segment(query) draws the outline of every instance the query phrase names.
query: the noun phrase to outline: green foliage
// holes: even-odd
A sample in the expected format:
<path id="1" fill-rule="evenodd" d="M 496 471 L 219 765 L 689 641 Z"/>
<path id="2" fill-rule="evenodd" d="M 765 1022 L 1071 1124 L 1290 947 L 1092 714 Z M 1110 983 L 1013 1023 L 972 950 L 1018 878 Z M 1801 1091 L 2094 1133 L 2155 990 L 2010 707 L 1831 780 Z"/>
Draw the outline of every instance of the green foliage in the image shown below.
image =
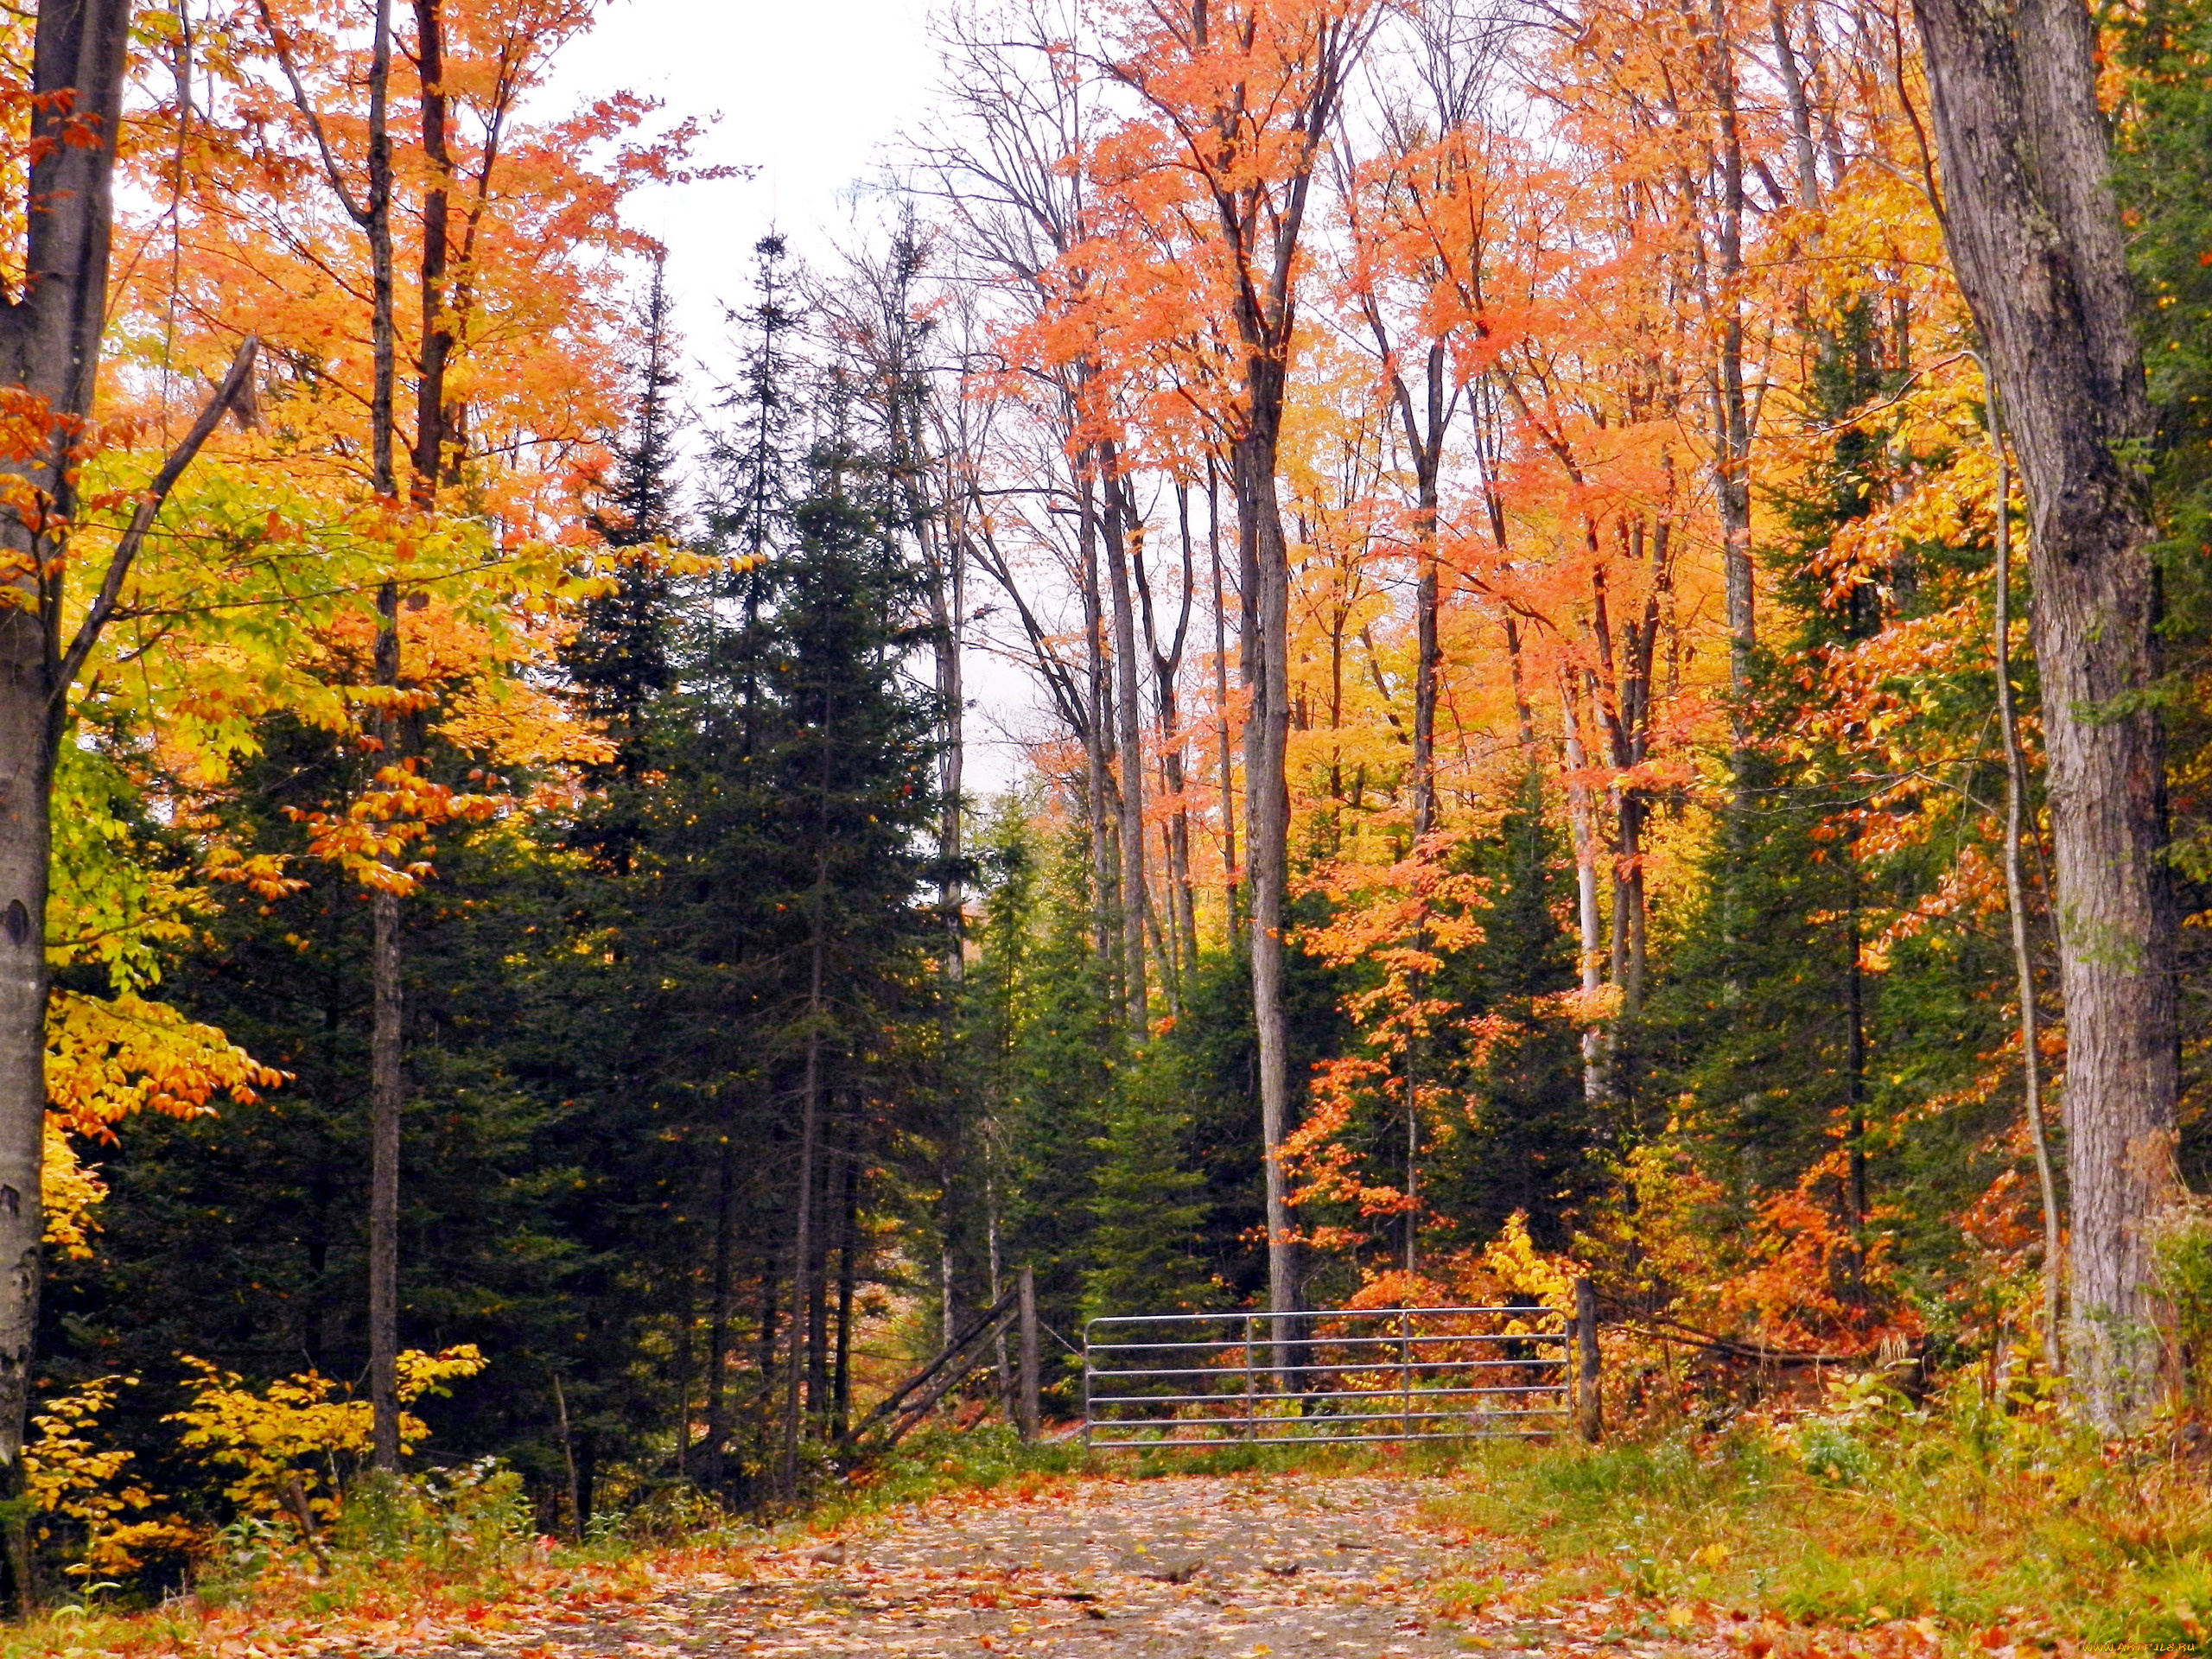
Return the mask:
<path id="1" fill-rule="evenodd" d="M 942 1059 L 925 839 L 936 818 L 934 702 L 906 672 L 917 601 L 910 541 L 887 533 L 887 486 L 839 394 L 815 403 L 795 368 L 775 408 L 777 444 L 808 457 L 725 557 L 618 561 L 622 586 L 590 601 L 567 670 L 617 748 L 572 812 L 521 813 L 443 834 L 433 877 L 400 906 L 409 1093 L 403 1122 L 402 1339 L 434 1349 L 473 1341 L 493 1359 L 493 1383 L 423 1407 L 441 1461 L 500 1457 L 549 1532 L 698 1480 L 732 1500 L 755 1497 L 780 1408 L 800 1102 L 810 1076 L 818 1093 L 814 1242 L 803 1405 L 811 1437 L 828 1436 L 848 1406 L 850 1374 L 821 1320 L 865 1317 L 894 1274 L 884 1224 L 909 1195 Z M 44 1351 L 63 1381 L 124 1364 L 147 1379 L 111 1419 L 149 1478 L 210 1529 L 232 1519 L 231 1502 L 161 1423 L 183 1402 L 176 1354 L 195 1352 L 252 1379 L 364 1367 L 370 906 L 327 863 L 301 858 L 295 888 L 222 887 L 166 972 L 165 991 L 289 1076 L 283 1086 L 215 1120 L 149 1121 L 107 1160 L 97 1256 L 66 1266 L 46 1298 Z M 222 836 L 245 855 L 300 853 L 305 812 L 357 792 L 375 758 L 318 726 L 266 720 L 209 810 Z M 637 414 L 600 527 L 618 552 L 680 537 L 664 305 L 649 310 Z M 472 762 L 430 728 L 416 734 L 428 775 L 464 788 Z M 117 831 L 167 852 L 164 826 L 113 820 Z M 85 815 L 80 839 L 94 856 L 112 816 Z"/>
<path id="2" fill-rule="evenodd" d="M 2153 1242 L 2152 1255 L 2157 1287 L 2170 1309 L 2171 1336 L 2185 1408 L 2201 1413 L 2212 1408 L 2212 1214 L 2195 1205 L 2172 1211 L 2164 1219 Z"/>
<path id="3" fill-rule="evenodd" d="M 1151 1096 L 1143 1077 L 1137 1077 L 1111 1116 L 1105 1133 L 1090 1142 L 1098 1160 L 1090 1211 L 1094 1225 L 1083 1283 L 1082 1313 L 1085 1318 L 1112 1314 L 1201 1311 L 1216 1300 L 1218 1289 L 1205 1274 L 1199 1245 L 1205 1211 L 1202 1177 L 1185 1164 L 1183 1142 L 1190 1120 Z"/>
<path id="4" fill-rule="evenodd" d="M 1437 1245 L 1478 1247 L 1496 1236 L 1512 1215 L 1523 1214 L 1539 1245 L 1559 1249 L 1567 1244 L 1567 1218 L 1586 1202 L 1595 1173 L 1589 1155 L 1605 1136 L 1583 1096 L 1579 1031 L 1545 1001 L 1576 985 L 1575 946 L 1563 922 L 1572 903 L 1572 880 L 1556 830 L 1548 820 L 1541 777 L 1532 768 L 1494 836 L 1478 842 L 1463 854 L 1486 883 L 1479 944 L 1451 960 L 1434 989 L 1458 1006 L 1478 1036 L 1441 1045 L 1440 1069 L 1465 1103 L 1463 1113 L 1440 1125 L 1422 1182 Z"/>
<path id="5" fill-rule="evenodd" d="M 404 1478 L 376 1474 L 354 1484 L 331 1529 L 329 1544 L 334 1554 L 378 1561 L 416 1560 L 447 1571 L 508 1567 L 531 1548 L 534 1534 L 528 1502 L 518 1474 L 489 1458 L 467 1465 Z"/>

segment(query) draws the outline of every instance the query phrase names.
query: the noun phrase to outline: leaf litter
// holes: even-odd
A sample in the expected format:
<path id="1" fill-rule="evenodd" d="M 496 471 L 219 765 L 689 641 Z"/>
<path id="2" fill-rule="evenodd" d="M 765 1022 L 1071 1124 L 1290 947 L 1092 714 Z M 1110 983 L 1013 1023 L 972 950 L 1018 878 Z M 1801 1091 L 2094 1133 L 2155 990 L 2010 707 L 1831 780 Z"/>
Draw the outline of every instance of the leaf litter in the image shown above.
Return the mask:
<path id="1" fill-rule="evenodd" d="M 1537 1575 L 1529 1565 L 1485 1554 L 1490 1541 L 1436 1528 L 1423 1506 L 1446 1490 L 1435 1479 L 1344 1476 L 1101 1478 L 946 1497 L 855 1522 L 836 1535 L 671 1572 L 638 1599 L 524 1611 L 503 1629 L 455 1631 L 404 1645 L 410 1652 L 516 1659 L 689 1659 L 689 1656 L 880 1656 L 1076 1655 L 1107 1659 L 1427 1659 L 1469 1652 L 1698 1656 L 1768 1652 L 1778 1634 L 1707 1608 L 1656 1608 L 1623 1596 L 1542 1607 L 1526 1594 Z M 373 1655 L 378 1649 L 333 1644 L 325 1652 Z"/>

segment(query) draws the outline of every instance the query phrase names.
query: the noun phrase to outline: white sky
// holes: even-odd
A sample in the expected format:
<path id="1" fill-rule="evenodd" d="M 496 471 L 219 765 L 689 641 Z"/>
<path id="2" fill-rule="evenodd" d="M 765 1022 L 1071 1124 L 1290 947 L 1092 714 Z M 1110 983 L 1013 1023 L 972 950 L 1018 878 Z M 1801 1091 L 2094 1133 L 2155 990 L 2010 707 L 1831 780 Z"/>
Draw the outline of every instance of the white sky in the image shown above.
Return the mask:
<path id="1" fill-rule="evenodd" d="M 845 217 L 840 195 L 873 174 L 881 147 L 924 109 L 937 69 L 926 32 L 927 0 L 811 0 L 811 3 L 748 3 L 729 0 L 608 0 L 595 33 L 571 47 L 556 67 L 556 85 L 575 95 L 627 90 L 661 100 L 667 115 L 709 119 L 699 161 L 758 168 L 754 178 L 655 189 L 634 200 L 632 221 L 670 246 L 670 272 L 684 299 L 696 350 L 719 331 L 711 296 L 741 301 L 753 244 L 772 226 L 786 232 L 800 251 L 820 251 L 823 231 Z"/>
<path id="2" fill-rule="evenodd" d="M 931 0 L 609 0 L 595 33 L 571 47 L 554 66 L 554 103 L 626 89 L 661 101 L 664 118 L 709 118 L 697 162 L 757 169 L 752 177 L 652 188 L 632 199 L 630 221 L 668 247 L 667 275 L 686 349 L 688 393 L 699 403 L 730 363 L 724 311 L 747 301 L 753 244 L 772 229 L 784 233 L 800 258 L 826 264 L 852 219 L 853 194 L 876 176 L 887 147 L 903 131 L 920 129 L 938 68 L 926 25 Z M 1001 740 L 1000 720 L 1027 726 L 1035 695 L 1018 670 L 971 654 L 968 792 L 978 796 L 1007 787 L 1020 772 L 1019 750 Z"/>

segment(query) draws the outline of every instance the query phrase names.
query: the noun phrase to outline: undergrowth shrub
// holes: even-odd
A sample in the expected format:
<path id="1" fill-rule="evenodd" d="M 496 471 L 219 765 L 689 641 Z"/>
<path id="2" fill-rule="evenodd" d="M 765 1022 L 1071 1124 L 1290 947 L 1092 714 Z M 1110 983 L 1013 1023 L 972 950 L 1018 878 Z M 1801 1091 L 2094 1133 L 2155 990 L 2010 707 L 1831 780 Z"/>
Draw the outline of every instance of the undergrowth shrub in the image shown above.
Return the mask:
<path id="1" fill-rule="evenodd" d="M 2171 1210 L 2156 1231 L 2152 1249 L 2155 1283 L 2171 1308 L 2174 1368 L 2184 1411 L 2199 1416 L 2212 1411 L 2212 1211 L 2202 1203 L 2191 1203 Z"/>
<path id="2" fill-rule="evenodd" d="M 1823 1408 L 1791 1421 L 1747 1419 L 1714 1434 L 1684 1431 L 1604 1447 L 1503 1448 L 1470 1464 L 1451 1508 L 1459 1517 L 1537 1556 L 1544 1570 L 1536 1599 L 1597 1593 L 1706 1603 L 1752 1615 L 1854 1628 L 1915 1619 L 1961 1651 L 1980 1642 L 2196 1643 L 2212 1636 L 2212 1495 L 2202 1470 L 2169 1453 L 2167 1436 L 2113 1449 L 2068 1422 L 2048 1382 L 2022 1363 L 2010 1389 L 1993 1395 L 1978 1372 L 1919 1402 L 1871 1377 L 1834 1382 Z"/>
<path id="3" fill-rule="evenodd" d="M 532 1536 L 530 1506 L 519 1475 L 489 1458 L 471 1464 L 410 1477 L 370 1476 L 354 1483 L 330 1528 L 329 1543 L 334 1553 L 380 1561 L 416 1560 L 447 1571 L 469 1567 L 495 1569 L 506 1566 L 529 1548 Z"/>

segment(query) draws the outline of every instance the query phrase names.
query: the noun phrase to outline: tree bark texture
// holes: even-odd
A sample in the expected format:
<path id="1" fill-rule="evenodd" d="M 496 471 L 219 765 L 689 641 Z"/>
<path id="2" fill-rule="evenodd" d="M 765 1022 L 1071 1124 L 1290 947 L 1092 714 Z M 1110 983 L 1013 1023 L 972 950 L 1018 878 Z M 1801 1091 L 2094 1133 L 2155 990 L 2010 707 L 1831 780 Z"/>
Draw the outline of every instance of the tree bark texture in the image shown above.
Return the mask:
<path id="1" fill-rule="evenodd" d="M 0 525 L 9 603 L 0 609 L 0 1498 L 7 1602 L 20 1612 L 35 1600 L 21 1457 L 33 1377 L 41 1268 L 45 1027 L 48 982 L 45 950 L 50 840 L 50 786 L 66 712 L 67 681 L 60 666 L 59 595 L 41 566 L 56 550 L 44 526 L 10 513 Z M 49 0 L 38 7 L 33 46 L 29 194 L 22 290 L 0 305 L 0 375 L 45 402 L 54 429 L 46 453 L 0 462 L 27 485 L 42 510 L 65 521 L 75 506 L 64 457 L 92 407 L 107 287 L 112 217 L 111 188 L 130 7 L 128 0 Z"/>
<path id="2" fill-rule="evenodd" d="M 1412 763 L 1414 791 L 1413 835 L 1417 842 L 1435 827 L 1437 802 L 1433 753 L 1440 652 L 1438 634 L 1440 588 L 1437 546 L 1440 477 L 1446 423 L 1445 346 L 1433 342 L 1427 355 L 1423 421 L 1416 417 L 1411 397 L 1402 378 L 1394 377 L 1395 395 L 1407 441 L 1414 458 L 1417 484 L 1416 658 Z"/>
<path id="3" fill-rule="evenodd" d="M 397 1192 L 403 1053 L 398 899 L 381 890 L 372 898 L 371 1179 L 368 1300 L 373 1467 L 395 1473 L 400 1463 L 397 1389 Z M 372 38 L 368 125 L 368 192 L 363 222 L 372 251 L 374 375 L 372 401 L 372 488 L 387 501 L 395 496 L 395 397 L 394 253 L 391 227 L 392 167 L 388 119 L 391 58 L 391 0 L 377 0 Z M 378 589 L 374 671 L 378 685 L 395 690 L 400 679 L 397 587 L 389 580 Z M 388 706 L 377 717 L 379 766 L 397 760 L 401 722 Z"/>
<path id="4" fill-rule="evenodd" d="M 2165 867 L 2163 731 L 2146 693 L 2158 673 L 2152 521 L 2145 464 L 2153 430 L 2100 110 L 2092 19 L 2079 0 L 1916 0 L 1947 197 L 1946 234 L 1964 293 L 1987 343 L 2030 503 L 2033 638 L 2043 682 L 2068 1059 L 2063 1109 L 2072 1205 L 2075 1368 L 2089 1420 L 2109 1431 L 2139 1424 L 2152 1402 L 2158 1351 L 2148 1224 L 2181 1190 L 2176 1160 L 2177 1031 L 2174 902 Z"/>
<path id="5" fill-rule="evenodd" d="M 1207 477 L 1209 554 L 1211 568 L 1215 636 L 1216 725 L 1218 747 L 1218 776 L 1221 798 L 1225 932 L 1232 950 L 1239 931 L 1239 869 L 1237 861 L 1232 735 L 1226 657 L 1226 613 L 1220 553 L 1219 495 L 1214 460 L 1209 455 Z"/>
<path id="6" fill-rule="evenodd" d="M 373 378 L 372 397 L 372 486 L 378 496 L 390 499 L 397 493 L 394 467 L 396 353 L 394 252 L 391 221 L 393 175 L 388 114 L 391 61 L 391 0 L 377 0 L 372 46 L 367 138 L 368 186 L 365 207 L 359 219 L 369 239 L 372 260 Z"/>
<path id="7" fill-rule="evenodd" d="M 1111 913 L 1115 887 L 1108 834 L 1109 755 L 1109 669 L 1104 646 L 1097 569 L 1097 517 L 1095 479 L 1090 467 L 1077 465 L 1079 498 L 1078 552 L 1084 622 L 1087 680 L 1085 745 L 1088 815 L 1092 870 L 1094 911 L 1094 946 L 1102 967 L 1109 963 L 1112 946 Z"/>
<path id="8" fill-rule="evenodd" d="M 1602 985 L 1595 811 L 1586 777 L 1587 756 L 1581 737 L 1578 701 L 1566 676 L 1561 677 L 1560 694 L 1569 826 L 1576 869 L 1580 986 L 1586 1000 L 1593 1001 Z M 1605 1086 L 1599 1027 L 1592 1024 L 1585 1027 L 1580 1039 L 1585 1102 L 1593 1107 L 1604 1097 Z"/>
<path id="9" fill-rule="evenodd" d="M 1245 588 L 1243 673 L 1250 703 L 1245 729 L 1247 863 L 1251 908 L 1250 950 L 1262 1102 L 1270 1307 L 1279 1313 L 1292 1312 L 1297 1304 L 1296 1266 L 1281 1147 L 1289 1126 L 1289 1077 L 1283 978 L 1288 796 L 1285 760 L 1290 715 L 1287 667 L 1288 571 L 1274 478 L 1283 372 L 1273 359 L 1255 357 L 1247 366 L 1251 382 L 1249 429 L 1236 442 L 1233 454 Z"/>
<path id="10" fill-rule="evenodd" d="M 1989 388 L 1990 426 L 1997 480 L 1993 657 L 2006 781 L 2004 861 L 2010 934 L 2015 967 L 2023 1069 L 2024 1109 L 2037 1175 L 2044 1243 L 2041 1272 L 2044 1291 L 2044 1344 L 2046 1369 L 2054 1378 L 2064 1376 L 2063 1335 L 2063 1223 L 2042 1101 L 2037 988 L 2029 933 L 2021 847 L 2029 783 L 2011 681 L 2011 566 L 2009 454 L 1994 385 Z"/>
<path id="11" fill-rule="evenodd" d="M 1198 961 L 1195 899 L 1190 872 L 1190 831 L 1183 730 L 1178 686 L 1195 597 L 1195 560 L 1190 524 L 1188 486 L 1179 483 L 1176 490 L 1181 560 L 1174 629 L 1163 639 L 1164 625 L 1138 543 L 1132 567 L 1141 606 L 1145 646 L 1154 671 L 1162 793 L 1166 808 L 1163 826 L 1164 880 L 1167 898 L 1164 909 L 1168 923 L 1170 969 L 1162 981 L 1171 1015 L 1179 1018 L 1185 988 Z"/>
<path id="12" fill-rule="evenodd" d="M 1715 491 L 1724 540 L 1724 579 L 1726 621 L 1730 637 L 1730 675 L 1736 803 L 1739 813 L 1746 804 L 1749 699 L 1756 643 L 1755 594 L 1751 544 L 1751 433 L 1744 365 L 1745 330 L 1741 291 L 1744 273 L 1743 224 L 1745 206 L 1745 162 L 1738 105 L 1734 60 L 1724 0 L 1712 0 L 1708 9 L 1712 79 L 1719 138 L 1717 159 L 1721 195 L 1718 232 L 1718 266 L 1712 300 L 1717 316 L 1717 357 L 1711 385 L 1713 408 Z"/>
<path id="13" fill-rule="evenodd" d="M 1121 893 L 1125 1012 L 1133 1036 L 1141 1043 L 1148 1030 L 1148 1002 L 1144 949 L 1148 898 L 1147 883 L 1140 669 L 1130 569 L 1129 540 L 1135 523 L 1116 445 L 1109 440 L 1099 446 L 1103 510 L 1102 526 L 1112 608 L 1116 725 L 1121 759 L 1118 780 L 1121 810 Z"/>
<path id="14" fill-rule="evenodd" d="M 398 1346 L 398 1192 L 404 1090 L 404 1002 L 399 899 L 396 893 L 380 889 L 372 896 L 371 1192 L 369 1223 L 369 1334 L 373 1465 L 381 1471 L 397 1472 L 401 1458 L 397 1370 Z M 374 671 L 378 685 L 396 690 L 400 677 L 397 587 L 387 582 L 379 592 Z M 397 760 L 402 721 L 389 708 L 378 716 L 379 765 Z"/>
<path id="15" fill-rule="evenodd" d="M 445 291 L 448 261 L 449 181 L 454 168 L 447 136 L 448 101 L 443 86 L 443 0 L 415 0 L 419 70 L 423 87 L 421 124 L 423 149 L 431 168 L 423 201 L 423 240 L 421 257 L 422 337 L 411 497 L 418 511 L 435 506 L 436 488 L 445 470 L 447 426 L 444 396 L 447 368 L 454 342 Z"/>

